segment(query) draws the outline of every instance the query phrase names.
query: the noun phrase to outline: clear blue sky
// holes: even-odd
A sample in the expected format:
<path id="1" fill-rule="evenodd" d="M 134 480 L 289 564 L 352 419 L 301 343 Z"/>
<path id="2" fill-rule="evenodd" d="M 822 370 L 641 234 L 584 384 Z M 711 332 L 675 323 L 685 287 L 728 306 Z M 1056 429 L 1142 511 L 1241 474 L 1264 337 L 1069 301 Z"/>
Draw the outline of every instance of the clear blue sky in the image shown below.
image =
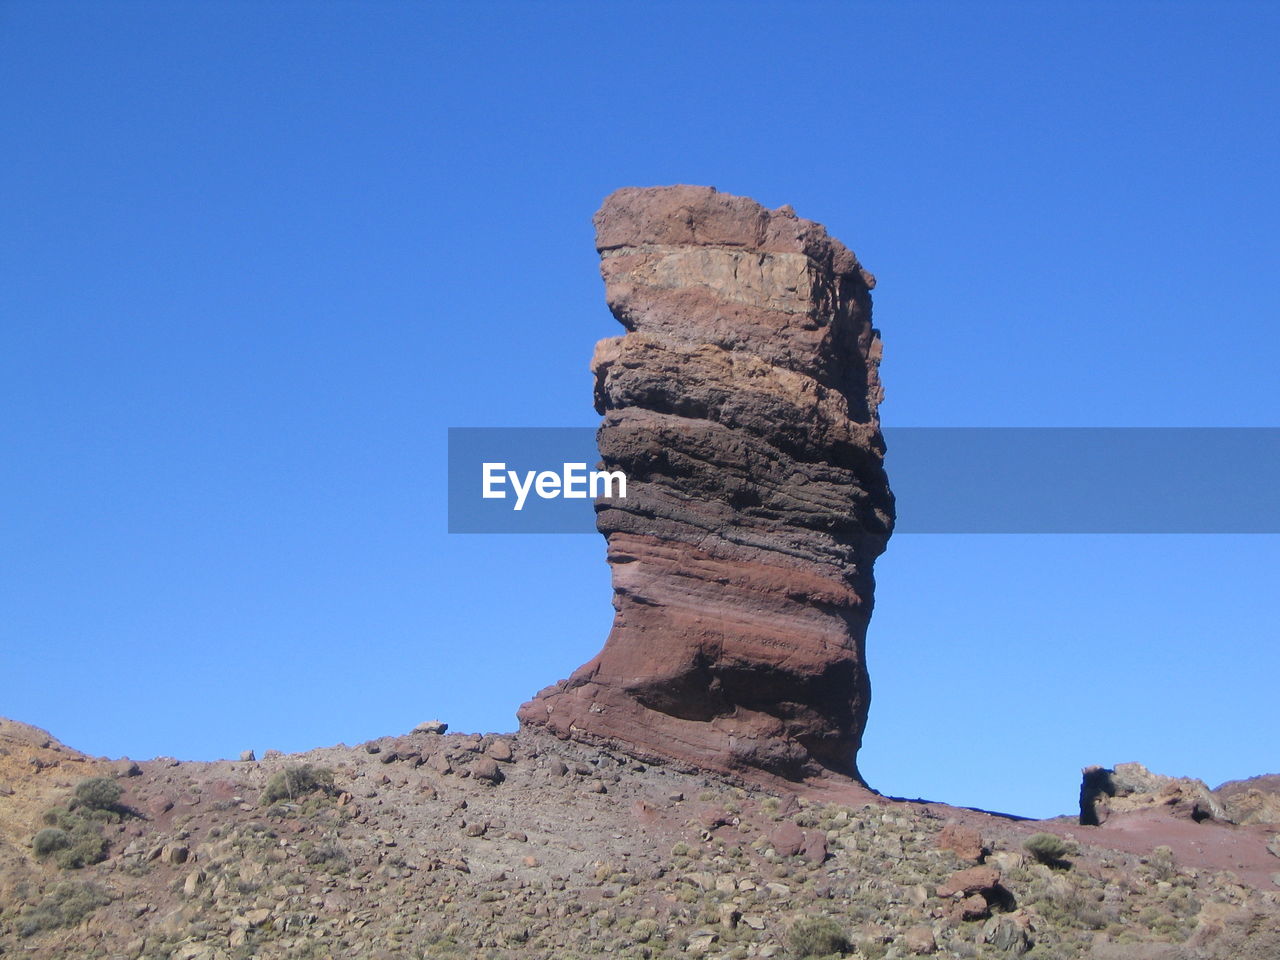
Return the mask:
<path id="1" fill-rule="evenodd" d="M 603 304 L 589 216 L 618 186 L 702 182 L 822 221 L 877 274 L 876 316 L 886 342 L 884 422 L 900 426 L 1280 426 L 1276 289 L 1280 202 L 1280 7 L 1265 3 L 700 3 L 0 3 L 0 710 L 93 753 L 218 758 L 248 747 L 292 750 L 397 732 L 436 715 L 463 730 L 511 730 L 517 704 L 595 652 L 612 618 L 602 540 L 592 536 L 451 536 L 443 532 L 446 427 L 594 424 L 587 364 L 595 340 L 620 331 Z M 875 699 L 861 766 L 883 791 L 1047 816 L 1072 809 L 1081 765 L 1139 759 L 1164 772 L 1221 780 L 1275 770 L 1279 542 L 1268 536 L 899 536 L 883 559 L 869 646 Z"/>

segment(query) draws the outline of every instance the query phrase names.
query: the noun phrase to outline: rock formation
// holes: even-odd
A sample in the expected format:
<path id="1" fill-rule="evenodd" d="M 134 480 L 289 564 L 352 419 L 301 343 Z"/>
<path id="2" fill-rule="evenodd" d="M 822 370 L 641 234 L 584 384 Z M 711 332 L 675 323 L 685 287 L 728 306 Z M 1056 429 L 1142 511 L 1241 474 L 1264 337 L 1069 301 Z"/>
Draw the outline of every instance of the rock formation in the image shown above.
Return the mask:
<path id="1" fill-rule="evenodd" d="M 1090 765 L 1082 771 L 1079 820 L 1082 825 L 1101 825 L 1115 814 L 1144 810 L 1158 809 L 1175 818 L 1201 821 L 1209 819 L 1226 819 L 1224 808 L 1203 781 L 1191 778 L 1168 777 L 1153 773 L 1139 762 L 1117 764 L 1113 769 Z"/>
<path id="2" fill-rule="evenodd" d="M 602 462 L 628 475 L 627 499 L 597 502 L 597 527 L 607 540 L 617 616 L 603 650 L 566 680 L 544 690 L 518 711 L 522 724 L 547 728 L 561 737 L 620 744 L 633 754 L 727 772 L 762 771 L 795 779 L 829 772 L 857 778 L 856 759 L 870 699 L 863 642 L 872 606 L 872 566 L 892 531 L 894 503 L 885 477 L 878 417 L 880 339 L 871 322 L 871 278 L 852 253 L 816 223 L 705 187 L 680 186 L 616 191 L 594 217 L 608 305 L 628 333 L 598 343 L 592 363 Z"/>
<path id="3" fill-rule="evenodd" d="M 1153 773 L 1140 763 L 1117 763 L 1113 769 L 1090 765 L 1082 771 L 1079 820 L 1082 825 L 1101 825 L 1118 816 L 1155 812 L 1174 819 L 1200 821 L 1213 820 L 1237 824 L 1280 824 L 1280 775 L 1263 775 L 1246 780 L 1228 781 L 1212 791 L 1203 780 L 1184 777 L 1171 777 Z"/>
<path id="4" fill-rule="evenodd" d="M 1255 823 L 1280 824 L 1280 775 L 1270 774 L 1242 780 L 1230 781 L 1219 786 L 1214 793 L 1225 809 L 1229 820 L 1239 824 Z"/>

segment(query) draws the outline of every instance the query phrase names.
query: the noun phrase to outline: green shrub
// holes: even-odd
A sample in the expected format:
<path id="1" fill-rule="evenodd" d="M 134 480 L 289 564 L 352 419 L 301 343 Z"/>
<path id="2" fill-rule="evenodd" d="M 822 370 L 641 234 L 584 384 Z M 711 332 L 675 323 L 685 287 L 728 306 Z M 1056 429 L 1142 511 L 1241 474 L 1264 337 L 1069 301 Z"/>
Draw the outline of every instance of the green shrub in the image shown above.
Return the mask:
<path id="1" fill-rule="evenodd" d="M 71 836 L 67 831 L 56 827 L 46 827 L 35 834 L 32 843 L 33 849 L 37 857 L 43 858 L 54 852 L 71 846 Z"/>
<path id="2" fill-rule="evenodd" d="M 111 811 L 115 810 L 123 792 L 121 787 L 112 779 L 105 777 L 94 777 L 82 781 L 75 787 L 74 795 L 77 802 L 82 806 L 91 810 Z"/>
<path id="3" fill-rule="evenodd" d="M 19 932 L 22 937 L 30 936 L 43 930 L 48 930 L 75 925 L 99 907 L 111 901 L 110 897 L 100 888 L 93 884 L 71 881 L 67 881 L 54 886 L 37 905 L 28 909 L 23 913 L 19 925 Z"/>
<path id="4" fill-rule="evenodd" d="M 347 855 L 343 849 L 335 843 L 329 842 L 318 844 L 304 842 L 300 848 L 307 865 L 318 867 L 332 874 L 344 873 L 348 871 L 350 866 Z"/>
<path id="5" fill-rule="evenodd" d="M 33 850 L 38 858 L 51 857 L 58 866 L 64 869 L 76 869 L 106 860 L 108 844 L 96 820 L 87 819 L 78 811 L 70 811 L 61 807 L 54 807 L 46 810 L 41 819 L 47 826 L 36 833 L 32 841 Z"/>
<path id="6" fill-rule="evenodd" d="M 107 858 L 108 840 L 92 825 L 87 825 L 70 833 L 70 845 L 53 853 L 54 862 L 63 869 L 78 869 L 88 865 L 99 863 Z"/>
<path id="7" fill-rule="evenodd" d="M 307 764 L 288 766 L 277 772 L 269 779 L 260 799 L 262 805 L 267 806 L 282 800 L 292 800 L 318 790 L 328 794 L 334 791 L 334 776 L 332 771 Z"/>
<path id="8" fill-rule="evenodd" d="M 1024 849 L 1038 862 L 1051 866 L 1060 863 L 1065 856 L 1072 851 L 1072 847 L 1067 841 L 1056 835 L 1048 833 L 1036 833 L 1023 842 Z"/>
<path id="9" fill-rule="evenodd" d="M 850 950 L 850 942 L 840 927 L 835 921 L 825 917 L 799 919 L 793 924 L 788 933 L 788 945 L 796 958 L 823 957 L 835 954 L 842 955 Z"/>

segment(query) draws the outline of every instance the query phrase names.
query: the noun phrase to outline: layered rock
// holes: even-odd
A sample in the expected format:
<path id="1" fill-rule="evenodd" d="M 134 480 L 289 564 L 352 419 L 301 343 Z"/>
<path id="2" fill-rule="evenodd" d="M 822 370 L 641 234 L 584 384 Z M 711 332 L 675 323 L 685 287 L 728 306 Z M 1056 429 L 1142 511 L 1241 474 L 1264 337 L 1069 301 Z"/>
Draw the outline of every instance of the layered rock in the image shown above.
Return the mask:
<path id="1" fill-rule="evenodd" d="M 871 278 L 852 253 L 814 222 L 703 186 L 620 190 L 607 199 L 595 219 L 608 305 L 628 333 L 599 343 L 592 363 L 602 462 L 628 475 L 627 499 L 597 502 L 597 527 L 607 538 L 617 616 L 605 646 L 595 658 L 521 708 L 520 721 L 568 737 L 621 744 L 632 753 L 722 771 L 764 771 L 794 779 L 830 772 L 857 778 L 856 760 L 870 697 L 863 645 L 873 594 L 872 566 L 892 531 L 893 501 L 885 476 L 878 416 L 880 339 L 871 322 Z"/>

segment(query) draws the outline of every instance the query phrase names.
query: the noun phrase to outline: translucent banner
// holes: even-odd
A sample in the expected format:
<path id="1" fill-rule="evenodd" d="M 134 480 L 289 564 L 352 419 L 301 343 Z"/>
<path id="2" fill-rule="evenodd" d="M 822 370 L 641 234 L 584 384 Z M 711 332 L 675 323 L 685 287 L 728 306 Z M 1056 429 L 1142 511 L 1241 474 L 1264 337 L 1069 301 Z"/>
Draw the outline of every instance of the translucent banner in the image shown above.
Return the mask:
<path id="1" fill-rule="evenodd" d="M 884 431 L 887 448 L 885 465 L 897 503 L 897 533 L 1280 533 L 1280 428 L 889 428 Z M 625 479 L 600 467 L 594 428 L 450 428 L 448 464 L 448 520 L 450 533 L 595 533 L 593 502 L 598 498 L 625 501 Z"/>

